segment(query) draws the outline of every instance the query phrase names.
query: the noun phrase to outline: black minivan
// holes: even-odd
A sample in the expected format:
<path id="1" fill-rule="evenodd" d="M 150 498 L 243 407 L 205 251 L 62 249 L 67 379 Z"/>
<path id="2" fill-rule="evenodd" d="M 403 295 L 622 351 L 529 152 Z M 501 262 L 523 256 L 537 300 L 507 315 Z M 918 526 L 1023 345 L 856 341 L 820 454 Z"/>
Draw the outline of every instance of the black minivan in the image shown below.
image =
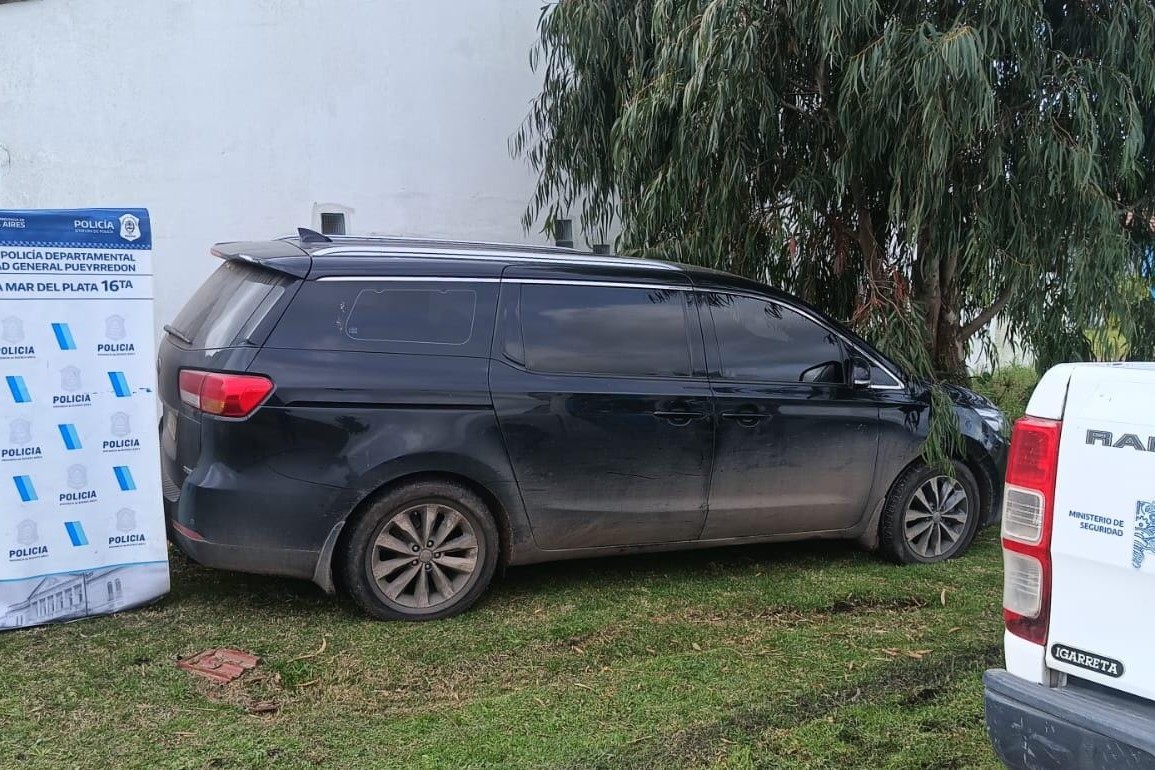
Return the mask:
<path id="1" fill-rule="evenodd" d="M 1002 415 L 989 401 L 961 388 L 953 389 L 964 444 L 948 474 L 919 458 L 931 411 L 928 389 L 854 334 L 802 301 L 759 283 L 703 268 L 540 247 L 398 239 L 326 237 L 304 230 L 294 239 L 217 245 L 212 252 L 224 261 L 167 328 L 159 356 L 164 486 L 170 539 L 193 560 L 218 568 L 309 578 L 329 592 L 341 585 L 371 616 L 427 620 L 461 613 L 484 592 L 498 566 L 621 553 L 819 538 L 850 538 L 897 562 L 935 562 L 960 554 L 997 514 L 1006 444 Z"/>

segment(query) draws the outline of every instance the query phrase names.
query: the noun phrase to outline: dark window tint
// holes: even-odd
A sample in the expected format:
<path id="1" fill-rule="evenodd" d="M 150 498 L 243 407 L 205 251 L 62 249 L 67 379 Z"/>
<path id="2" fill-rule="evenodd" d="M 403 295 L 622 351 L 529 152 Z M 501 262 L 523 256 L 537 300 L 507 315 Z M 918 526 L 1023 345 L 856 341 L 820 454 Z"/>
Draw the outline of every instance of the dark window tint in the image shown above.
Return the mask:
<path id="1" fill-rule="evenodd" d="M 686 305 L 683 292 L 673 290 L 584 286 L 526 284 L 522 287 L 521 313 L 526 365 L 532 370 L 546 372 L 604 374 L 624 376 L 687 376 L 691 373 Z"/>
<path id="2" fill-rule="evenodd" d="M 304 281 L 265 343 L 270 348 L 322 350 L 463 357 L 487 357 L 490 350 L 498 290 L 498 283 L 475 283 L 467 278 L 448 280 L 390 280 L 383 276 L 379 281 L 329 279 Z"/>
<path id="3" fill-rule="evenodd" d="M 503 285 L 498 321 L 501 353 L 506 359 L 525 366 L 525 359 L 519 311 L 518 299 L 521 288 L 520 284 L 511 283 Z"/>
<path id="4" fill-rule="evenodd" d="M 373 342 L 397 342 L 452 345 L 462 345 L 468 342 L 472 334 L 477 302 L 476 294 L 472 289 L 458 288 L 453 289 L 399 287 L 395 288 L 366 289 L 359 292 L 354 302 L 345 327 L 347 335 L 354 340 Z"/>
<path id="5" fill-rule="evenodd" d="M 741 296 L 712 294 L 705 297 L 714 319 L 720 351 L 722 376 L 729 379 L 789 382 L 845 383 L 844 352 L 835 334 L 793 310 L 780 304 Z"/>
<path id="6" fill-rule="evenodd" d="M 211 349 L 251 343 L 250 337 L 265 316 L 281 297 L 291 280 L 287 276 L 253 266 L 229 261 L 220 266 L 199 289 L 179 313 L 171 325 L 172 329 L 196 348 Z"/>

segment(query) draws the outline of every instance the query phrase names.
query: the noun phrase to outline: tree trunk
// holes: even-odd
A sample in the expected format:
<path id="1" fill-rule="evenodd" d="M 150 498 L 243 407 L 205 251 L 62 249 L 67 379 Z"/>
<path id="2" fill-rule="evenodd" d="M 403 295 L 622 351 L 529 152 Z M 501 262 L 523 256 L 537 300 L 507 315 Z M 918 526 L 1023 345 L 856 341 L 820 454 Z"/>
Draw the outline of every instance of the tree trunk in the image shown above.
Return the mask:
<path id="1" fill-rule="evenodd" d="M 920 310 L 925 326 L 928 349 L 935 377 L 962 384 L 970 382 L 965 363 L 965 346 L 967 337 L 961 327 L 959 314 L 960 296 L 955 280 L 958 264 L 957 255 L 938 253 L 929 248 L 929 234 L 925 232 L 920 235 L 918 260 L 913 273 L 912 289 L 914 304 Z"/>
<path id="2" fill-rule="evenodd" d="M 944 256 L 941 262 L 939 276 L 940 307 L 934 331 L 933 355 L 932 359 L 937 377 L 965 384 L 969 382 L 969 376 L 965 364 L 965 340 L 962 335 L 960 312 L 961 299 L 958 283 L 956 279 L 958 264 L 958 252 L 952 251 Z"/>
<path id="3" fill-rule="evenodd" d="M 970 379 L 965 365 L 965 340 L 960 323 L 958 309 L 960 302 L 959 292 L 955 280 L 958 264 L 957 255 L 940 253 L 930 248 L 930 233 L 925 229 L 919 234 L 917 262 L 913 271 L 912 290 L 915 307 L 919 309 L 924 323 L 931 362 L 936 377 L 964 384 Z"/>
<path id="4" fill-rule="evenodd" d="M 957 320 L 957 316 L 951 317 L 942 313 L 939 318 L 937 327 L 934 331 L 934 345 L 932 351 L 932 358 L 936 374 L 939 378 L 964 385 L 968 385 L 970 379 L 965 360 L 965 341 L 962 337 L 962 330 Z"/>

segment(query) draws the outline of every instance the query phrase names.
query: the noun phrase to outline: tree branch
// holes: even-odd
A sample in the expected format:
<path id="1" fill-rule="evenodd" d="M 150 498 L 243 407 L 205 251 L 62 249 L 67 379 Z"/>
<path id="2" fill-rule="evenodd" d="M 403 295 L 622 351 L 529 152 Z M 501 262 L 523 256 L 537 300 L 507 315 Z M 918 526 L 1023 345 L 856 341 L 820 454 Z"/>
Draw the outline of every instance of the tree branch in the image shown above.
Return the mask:
<path id="1" fill-rule="evenodd" d="M 1007 284 L 1000 293 L 993 304 L 983 311 L 969 323 L 963 326 L 960 332 L 960 340 L 964 343 L 985 326 L 997 315 L 1003 310 L 1013 294 L 1013 284 Z"/>

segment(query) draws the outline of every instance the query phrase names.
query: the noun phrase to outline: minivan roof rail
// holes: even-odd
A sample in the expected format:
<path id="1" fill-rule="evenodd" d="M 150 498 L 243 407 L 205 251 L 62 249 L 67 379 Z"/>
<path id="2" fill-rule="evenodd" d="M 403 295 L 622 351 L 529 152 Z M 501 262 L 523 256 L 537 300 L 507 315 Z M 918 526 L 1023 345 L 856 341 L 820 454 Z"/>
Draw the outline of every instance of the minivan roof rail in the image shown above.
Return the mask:
<path id="1" fill-rule="evenodd" d="M 562 250 L 526 248 L 511 248 L 501 245 L 482 247 L 462 243 L 429 241 L 401 243 L 388 246 L 376 244 L 359 245 L 353 244 L 328 246 L 311 252 L 313 257 L 338 256 L 362 256 L 429 257 L 460 260 L 507 261 L 572 265 L 634 267 L 643 269 L 680 271 L 682 268 L 674 264 L 655 260 L 617 256 L 606 256 Z"/>
<path id="2" fill-rule="evenodd" d="M 524 251 L 534 253 L 551 253 L 571 255 L 595 255 L 591 252 L 570 248 L 541 244 L 529 244 L 451 239 L 445 238 L 384 235 L 322 235 L 306 228 L 298 228 L 299 235 L 282 236 L 276 240 L 295 240 L 300 239 L 302 243 L 374 243 L 384 245 L 408 245 L 462 249 L 476 249 L 480 250 L 497 249 L 504 251 Z M 305 240 L 303 233 L 307 233 L 326 240 Z"/>
<path id="3" fill-rule="evenodd" d="M 525 261 L 646 268 L 660 270 L 682 270 L 678 265 L 657 260 L 615 255 L 601 255 L 586 251 L 548 245 L 525 244 L 377 235 L 364 236 L 350 235 L 324 235 L 299 227 L 299 235 L 280 236 L 277 241 L 297 241 L 306 246 L 321 246 L 310 252 L 313 257 L 336 256 L 377 255 L 442 256 L 447 258 L 492 260 L 504 258 Z M 304 233 L 311 233 L 309 241 L 304 237 Z M 325 240 L 313 240 L 314 235 Z"/>

